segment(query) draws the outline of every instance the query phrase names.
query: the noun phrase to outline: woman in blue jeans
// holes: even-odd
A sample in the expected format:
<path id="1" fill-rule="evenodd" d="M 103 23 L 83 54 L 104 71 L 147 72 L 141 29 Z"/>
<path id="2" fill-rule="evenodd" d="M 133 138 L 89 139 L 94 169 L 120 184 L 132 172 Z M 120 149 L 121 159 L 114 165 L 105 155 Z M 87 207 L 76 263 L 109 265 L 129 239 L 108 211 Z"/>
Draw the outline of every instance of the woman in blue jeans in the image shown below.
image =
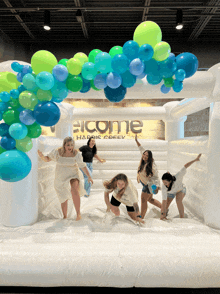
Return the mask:
<path id="1" fill-rule="evenodd" d="M 105 160 L 100 158 L 97 154 L 97 150 L 94 137 L 90 137 L 88 141 L 87 140 L 87 145 L 85 145 L 79 148 L 79 152 L 80 150 L 82 152 L 83 162 L 85 162 L 90 173 L 92 176 L 93 168 L 93 157 L 95 157 L 99 162 L 104 163 L 105 161 Z M 84 188 L 86 192 L 86 193 L 85 197 L 89 197 L 90 194 L 91 184 L 88 179 L 87 175 L 82 171 L 84 176 Z"/>

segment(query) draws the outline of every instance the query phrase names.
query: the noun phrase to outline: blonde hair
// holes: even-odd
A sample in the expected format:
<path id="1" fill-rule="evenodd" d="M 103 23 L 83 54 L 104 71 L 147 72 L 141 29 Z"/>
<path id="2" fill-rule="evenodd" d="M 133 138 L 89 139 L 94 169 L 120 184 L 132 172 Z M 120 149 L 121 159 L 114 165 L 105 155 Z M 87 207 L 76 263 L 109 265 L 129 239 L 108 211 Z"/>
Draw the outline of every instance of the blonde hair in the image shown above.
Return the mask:
<path id="1" fill-rule="evenodd" d="M 63 146 L 59 148 L 58 147 L 58 151 L 59 151 L 61 156 L 63 156 L 63 155 L 65 152 L 65 145 L 69 142 L 73 142 L 75 148 L 75 142 L 73 138 L 71 137 L 66 137 L 63 141 Z M 72 152 L 74 152 L 74 147 L 73 150 Z"/>
<path id="2" fill-rule="evenodd" d="M 116 189 L 117 185 L 117 181 L 120 180 L 124 181 L 125 183 L 125 187 L 118 191 L 117 196 L 120 199 L 124 193 L 126 188 L 127 188 L 128 184 L 128 179 L 126 175 L 124 174 L 118 174 L 109 181 L 104 181 L 103 185 L 104 185 L 105 188 L 112 191 Z"/>

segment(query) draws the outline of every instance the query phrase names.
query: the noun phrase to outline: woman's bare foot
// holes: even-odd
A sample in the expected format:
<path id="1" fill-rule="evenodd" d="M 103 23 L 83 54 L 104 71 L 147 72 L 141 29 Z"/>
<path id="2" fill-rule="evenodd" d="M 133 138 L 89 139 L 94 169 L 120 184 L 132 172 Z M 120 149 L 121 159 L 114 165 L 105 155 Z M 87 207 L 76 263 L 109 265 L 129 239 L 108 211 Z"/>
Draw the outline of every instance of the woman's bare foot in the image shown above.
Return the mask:
<path id="1" fill-rule="evenodd" d="M 76 218 L 76 222 L 77 221 L 81 220 L 81 214 L 78 214 Z"/>

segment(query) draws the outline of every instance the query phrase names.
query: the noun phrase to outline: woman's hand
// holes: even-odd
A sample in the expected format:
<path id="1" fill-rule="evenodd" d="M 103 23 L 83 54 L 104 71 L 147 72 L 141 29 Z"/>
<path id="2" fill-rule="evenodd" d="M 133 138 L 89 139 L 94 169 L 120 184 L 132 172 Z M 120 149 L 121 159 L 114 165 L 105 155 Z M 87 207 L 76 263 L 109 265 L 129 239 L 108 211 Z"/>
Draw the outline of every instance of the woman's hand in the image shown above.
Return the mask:
<path id="1" fill-rule="evenodd" d="M 100 161 L 101 163 L 105 163 L 107 161 L 105 159 L 101 159 Z"/>
<path id="2" fill-rule="evenodd" d="M 137 134 L 135 134 L 135 140 L 137 143 Z"/>
<path id="3" fill-rule="evenodd" d="M 111 210 L 110 206 L 107 206 L 106 212 L 110 212 Z"/>
<path id="4" fill-rule="evenodd" d="M 195 161 L 200 161 L 200 158 L 202 154 L 200 154 L 196 157 Z"/>
<path id="5" fill-rule="evenodd" d="M 36 151 L 38 152 L 39 157 L 43 157 L 44 156 L 42 152 L 40 150 Z"/>
<path id="6" fill-rule="evenodd" d="M 88 177 L 89 183 L 90 181 L 92 185 L 93 183 L 93 181 L 91 177 Z"/>

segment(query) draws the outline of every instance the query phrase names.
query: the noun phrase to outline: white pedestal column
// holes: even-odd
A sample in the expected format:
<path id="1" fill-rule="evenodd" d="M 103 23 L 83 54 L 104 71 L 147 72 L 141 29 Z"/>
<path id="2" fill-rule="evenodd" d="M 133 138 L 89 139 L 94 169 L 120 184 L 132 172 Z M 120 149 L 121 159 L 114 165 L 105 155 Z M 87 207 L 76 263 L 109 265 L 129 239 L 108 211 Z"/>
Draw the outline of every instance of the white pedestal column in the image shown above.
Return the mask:
<path id="1" fill-rule="evenodd" d="M 12 183 L 10 182 L 6 182 L 1 180 L 1 192 L 0 190 L 1 198 L 1 221 L 5 226 L 9 226 L 14 227 L 28 225 L 35 223 L 38 217 L 38 160 L 37 155 L 38 143 L 38 139 L 33 139 L 33 146 L 31 150 L 27 154 L 31 160 L 32 164 L 32 168 L 31 171 L 27 177 L 20 181 Z"/>
<path id="2" fill-rule="evenodd" d="M 207 194 L 206 201 L 204 207 L 204 219 L 206 224 L 213 227 L 220 229 L 220 147 L 219 149 L 220 143 L 220 102 L 215 102 L 212 112 L 209 127 L 209 134 L 208 157 L 208 167 L 207 182 L 204 183 L 204 188 L 207 187 Z"/>
<path id="3" fill-rule="evenodd" d="M 173 120 L 165 121 L 165 140 L 170 141 L 176 140 L 184 138 L 184 122 L 186 121 L 187 117 L 188 116 L 185 116 L 178 120 Z"/>

